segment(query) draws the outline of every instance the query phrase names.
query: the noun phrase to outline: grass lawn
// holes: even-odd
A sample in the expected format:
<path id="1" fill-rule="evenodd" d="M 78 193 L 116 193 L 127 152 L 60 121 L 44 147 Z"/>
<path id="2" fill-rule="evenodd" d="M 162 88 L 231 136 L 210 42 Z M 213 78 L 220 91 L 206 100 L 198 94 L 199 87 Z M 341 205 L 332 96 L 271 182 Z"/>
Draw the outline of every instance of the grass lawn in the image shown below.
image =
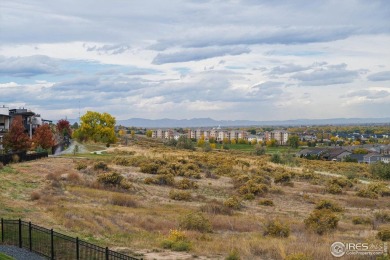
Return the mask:
<path id="1" fill-rule="evenodd" d="M 3 253 L 0 253 L 0 260 L 14 260 L 16 259 Z"/>

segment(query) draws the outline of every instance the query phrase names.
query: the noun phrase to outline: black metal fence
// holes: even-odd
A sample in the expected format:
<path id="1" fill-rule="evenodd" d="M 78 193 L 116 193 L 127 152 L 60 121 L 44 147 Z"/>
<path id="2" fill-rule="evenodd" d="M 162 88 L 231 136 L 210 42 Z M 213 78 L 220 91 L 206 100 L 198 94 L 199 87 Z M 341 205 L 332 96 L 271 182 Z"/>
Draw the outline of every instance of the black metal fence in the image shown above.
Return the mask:
<path id="1" fill-rule="evenodd" d="M 1 244 L 12 245 L 27 249 L 38 254 L 50 258 L 48 259 L 75 260 L 73 259 L 82 260 L 135 260 L 139 259 L 113 251 L 108 249 L 108 247 L 104 248 L 84 241 L 77 238 L 70 237 L 54 231 L 32 224 L 33 223 L 19 220 L 7 220 L 1 219 Z"/>
<path id="2" fill-rule="evenodd" d="M 0 154 L 0 162 L 4 165 L 8 164 L 15 161 L 16 160 L 19 162 L 25 161 L 29 161 L 38 159 L 48 157 L 48 153 L 46 152 L 42 152 L 38 153 L 28 154 L 25 152 L 17 152 L 19 153 L 4 154 Z"/>

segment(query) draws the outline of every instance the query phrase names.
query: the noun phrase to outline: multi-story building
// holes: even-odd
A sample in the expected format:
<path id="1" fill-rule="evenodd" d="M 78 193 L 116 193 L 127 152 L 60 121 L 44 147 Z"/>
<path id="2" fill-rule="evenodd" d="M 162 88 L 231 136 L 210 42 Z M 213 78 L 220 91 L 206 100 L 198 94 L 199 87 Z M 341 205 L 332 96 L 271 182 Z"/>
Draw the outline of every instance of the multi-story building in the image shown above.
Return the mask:
<path id="1" fill-rule="evenodd" d="M 265 132 L 265 140 L 267 141 L 274 140 L 280 145 L 286 145 L 288 141 L 288 132 L 284 130 L 274 130 L 270 132 Z"/>
<path id="2" fill-rule="evenodd" d="M 0 108 L 0 150 L 4 149 L 3 148 L 2 145 L 3 135 L 8 132 L 10 125 L 10 120 L 9 111 L 8 107 L 3 106 L 1 107 Z"/>

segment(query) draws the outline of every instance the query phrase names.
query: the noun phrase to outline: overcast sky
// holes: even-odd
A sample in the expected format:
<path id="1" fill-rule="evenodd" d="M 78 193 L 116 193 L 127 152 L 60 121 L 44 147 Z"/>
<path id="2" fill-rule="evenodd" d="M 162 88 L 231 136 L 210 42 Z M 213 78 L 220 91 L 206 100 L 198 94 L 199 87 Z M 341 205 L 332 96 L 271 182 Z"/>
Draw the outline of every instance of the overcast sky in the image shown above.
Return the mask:
<path id="1" fill-rule="evenodd" d="M 390 1 L 318 0 L 307 1 L 235 0 L 147 0 L 139 1 L 117 0 L 1 0 L 0 5 L 0 104 L 11 108 L 24 107 L 34 110 L 47 119 L 75 118 L 89 110 L 112 113 L 118 120 L 136 117 L 155 119 L 162 118 L 179 119 L 201 117 L 220 119 L 279 120 L 305 118 L 312 119 L 347 117 L 390 117 Z"/>

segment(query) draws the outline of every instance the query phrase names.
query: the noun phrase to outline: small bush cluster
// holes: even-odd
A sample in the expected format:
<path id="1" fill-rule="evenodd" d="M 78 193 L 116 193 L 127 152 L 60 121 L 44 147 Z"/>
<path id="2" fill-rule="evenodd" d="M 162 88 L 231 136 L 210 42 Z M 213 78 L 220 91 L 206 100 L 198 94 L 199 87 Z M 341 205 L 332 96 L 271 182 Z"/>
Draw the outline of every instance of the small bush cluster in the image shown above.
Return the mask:
<path id="1" fill-rule="evenodd" d="M 231 197 L 224 201 L 223 205 L 226 207 L 233 209 L 234 209 L 238 210 L 242 208 L 241 200 L 238 197 L 234 196 L 232 197 Z"/>
<path id="2" fill-rule="evenodd" d="M 362 189 L 357 192 L 357 196 L 362 197 L 370 198 L 372 199 L 376 199 L 380 196 L 389 196 L 390 194 L 390 189 L 388 188 L 386 183 L 376 182 L 375 182 L 367 185 L 367 187 Z"/>
<path id="3" fill-rule="evenodd" d="M 272 200 L 268 199 L 262 199 L 264 200 L 260 200 L 258 203 L 259 205 L 266 206 L 274 206 L 274 204 Z"/>
<path id="4" fill-rule="evenodd" d="M 389 226 L 384 226 L 380 228 L 377 234 L 377 238 L 383 241 L 390 241 L 390 226 L 388 225 Z"/>
<path id="5" fill-rule="evenodd" d="M 119 156 L 115 156 L 117 157 L 114 157 L 112 162 L 117 165 L 126 166 L 131 166 L 131 160 L 126 157 Z"/>
<path id="6" fill-rule="evenodd" d="M 225 259 L 226 260 L 239 260 L 241 259 L 237 250 L 232 250 L 229 254 Z"/>
<path id="7" fill-rule="evenodd" d="M 97 180 L 98 182 L 103 184 L 107 186 L 111 186 L 118 187 L 125 189 L 127 189 L 131 188 L 131 184 L 120 174 L 116 172 L 106 172 L 108 173 L 103 173 L 98 175 Z"/>
<path id="8" fill-rule="evenodd" d="M 30 199 L 33 201 L 38 200 L 41 198 L 41 193 L 37 191 L 33 191 L 30 195 Z"/>
<path id="9" fill-rule="evenodd" d="M 76 163 L 76 167 L 75 168 L 80 171 L 81 170 L 83 170 L 87 168 L 87 164 L 85 162 L 81 161 L 80 161 Z"/>
<path id="10" fill-rule="evenodd" d="M 326 190 L 328 193 L 335 194 L 340 194 L 343 192 L 343 188 L 349 187 L 349 188 L 353 187 L 353 183 L 348 179 L 343 177 L 336 177 L 338 178 L 333 178 L 327 182 L 326 186 Z"/>
<path id="11" fill-rule="evenodd" d="M 173 175 L 171 174 L 158 174 L 154 177 L 149 177 L 145 178 L 144 183 L 147 184 L 153 184 L 167 186 L 174 186 L 175 184 L 175 180 Z"/>
<path id="12" fill-rule="evenodd" d="M 196 189 L 198 188 L 198 184 L 194 181 L 187 179 L 189 178 L 185 178 L 177 182 L 176 183 L 176 188 L 181 189 Z"/>
<path id="13" fill-rule="evenodd" d="M 275 183 L 280 184 L 287 186 L 293 186 L 292 177 L 290 173 L 284 172 L 282 173 L 280 173 L 275 176 L 274 181 Z"/>
<path id="14" fill-rule="evenodd" d="M 162 247 L 166 249 L 170 249 L 174 251 L 189 251 L 191 248 L 191 243 L 186 236 L 185 233 L 179 230 L 171 230 L 167 238 L 168 239 L 163 240 L 162 245 Z"/>
<path id="15" fill-rule="evenodd" d="M 390 223 L 390 212 L 388 211 L 379 211 L 374 213 L 375 221 L 379 223 Z"/>
<path id="16" fill-rule="evenodd" d="M 319 210 L 326 209 L 330 210 L 334 212 L 341 212 L 343 211 L 342 207 L 335 202 L 334 202 L 327 200 L 321 200 L 321 201 L 317 203 L 315 209 Z"/>
<path id="17" fill-rule="evenodd" d="M 185 201 L 190 201 L 192 198 L 191 193 L 186 191 L 179 191 L 171 190 L 169 193 L 169 197 L 174 200 Z"/>
<path id="18" fill-rule="evenodd" d="M 352 223 L 355 225 L 367 225 L 372 223 L 372 219 L 368 217 L 366 217 L 356 216 L 352 218 Z"/>
<path id="19" fill-rule="evenodd" d="M 325 233 L 329 232 L 337 228 L 338 223 L 339 219 L 333 211 L 329 209 L 315 209 L 304 221 L 306 228 L 314 231 L 318 234 L 321 235 Z"/>
<path id="20" fill-rule="evenodd" d="M 98 161 L 100 162 L 96 162 L 93 166 L 93 169 L 99 171 L 99 170 L 102 171 L 108 171 L 108 166 L 105 162 L 101 161 Z"/>
<path id="21" fill-rule="evenodd" d="M 203 233 L 208 232 L 212 232 L 212 227 L 210 221 L 200 212 L 193 212 L 181 217 L 181 218 L 179 222 L 179 227 L 185 229 L 198 231 Z"/>
<path id="22" fill-rule="evenodd" d="M 288 237 L 290 234 L 290 228 L 288 224 L 283 224 L 280 220 L 276 219 L 274 220 L 268 220 L 264 225 L 264 231 L 263 235 L 265 236 L 282 237 Z"/>

